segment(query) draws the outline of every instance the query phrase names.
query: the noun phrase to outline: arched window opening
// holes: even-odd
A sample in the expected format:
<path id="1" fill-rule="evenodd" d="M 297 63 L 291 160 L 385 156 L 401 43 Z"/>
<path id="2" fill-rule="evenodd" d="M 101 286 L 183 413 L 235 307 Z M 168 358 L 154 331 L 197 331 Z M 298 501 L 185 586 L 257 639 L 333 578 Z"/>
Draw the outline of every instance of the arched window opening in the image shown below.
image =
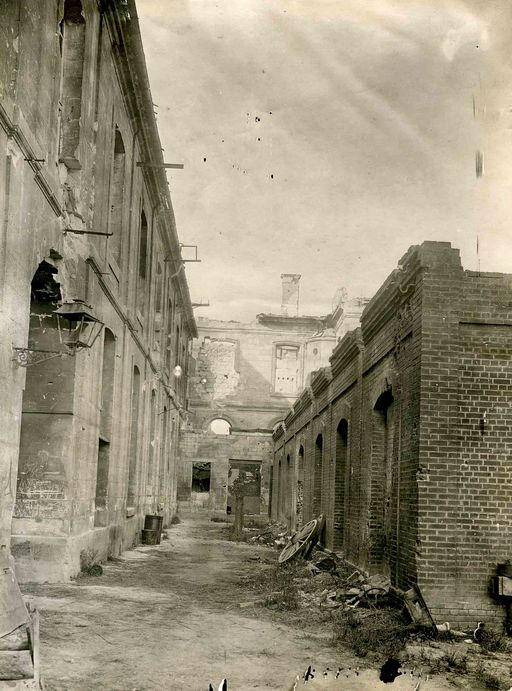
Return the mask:
<path id="1" fill-rule="evenodd" d="M 16 532 L 16 519 L 21 518 L 35 519 L 35 533 L 40 532 L 42 522 L 58 518 L 65 512 L 67 485 L 67 449 L 65 441 L 72 432 L 73 418 L 66 412 L 73 409 L 73 382 L 75 374 L 75 357 L 45 359 L 27 368 L 23 394 L 18 468 L 16 505 L 14 513 L 13 532 Z M 28 339 L 27 345 L 29 349 L 56 351 L 61 350 L 57 319 L 53 312 L 61 304 L 61 294 L 57 268 L 43 260 L 32 278 L 30 295 Z"/>
<path id="2" fill-rule="evenodd" d="M 95 504 L 95 526 L 107 526 L 107 506 L 112 426 L 112 416 L 114 389 L 115 351 L 115 336 L 109 329 L 105 328 L 104 335 L 100 411 L 100 422 L 98 446 Z"/>
<path id="3" fill-rule="evenodd" d="M 167 321 L 168 319 L 167 330 L 166 345 L 165 362 L 166 368 L 170 374 L 171 370 L 172 372 L 173 367 L 172 363 L 173 353 L 173 345 L 172 340 L 173 334 L 174 316 L 173 303 L 171 295 L 169 293 L 167 312 Z M 169 288 L 170 291 L 170 285 Z"/>
<path id="4" fill-rule="evenodd" d="M 166 499 L 165 483 L 167 474 L 166 471 L 169 467 L 169 455 L 170 457 L 168 441 L 168 416 L 169 414 L 166 406 L 164 406 L 161 416 L 162 420 L 162 432 L 160 448 L 159 477 L 157 492 L 159 496 L 158 501 L 164 503 Z"/>
<path id="5" fill-rule="evenodd" d="M 300 529 L 303 525 L 304 518 L 303 514 L 304 494 L 304 448 L 301 444 L 298 454 L 297 475 L 296 504 L 296 529 Z"/>
<path id="6" fill-rule="evenodd" d="M 292 485 L 291 481 L 292 477 L 292 463 L 290 454 L 287 454 L 284 469 L 284 480 L 283 485 L 284 489 L 283 506 L 283 518 L 290 528 L 292 497 Z"/>
<path id="7" fill-rule="evenodd" d="M 138 453 L 139 425 L 140 391 L 140 372 L 137 366 L 133 366 L 131 400 L 131 420 L 130 433 L 128 490 L 127 503 L 128 507 L 135 508 L 137 500 Z"/>
<path id="8" fill-rule="evenodd" d="M 113 259 L 116 261 L 117 267 L 121 267 L 121 261 L 123 226 L 124 192 L 125 192 L 125 149 L 123 140 L 119 130 L 116 126 L 115 131 L 110 196 L 110 231 L 112 234 L 109 239 L 109 246 L 112 252 Z"/>
<path id="9" fill-rule="evenodd" d="M 60 141 L 59 160 L 71 169 L 80 169 L 78 150 L 80 138 L 80 123 L 82 108 L 82 88 L 85 50 L 85 20 L 81 0 L 65 0 L 63 19 L 60 26 L 61 34 L 61 80 L 60 103 Z"/>
<path id="10" fill-rule="evenodd" d="M 161 344 L 163 320 L 163 278 L 162 265 L 159 261 L 156 266 L 155 304 L 153 328 L 153 349 L 156 355 L 159 356 L 161 349 Z"/>
<path id="11" fill-rule="evenodd" d="M 321 514 L 322 486 L 323 447 L 323 438 L 321 433 L 316 437 L 314 453 L 314 475 L 313 498 L 313 518 L 317 517 Z"/>
<path id="12" fill-rule="evenodd" d="M 378 399 L 374 407 L 373 413 L 371 467 L 370 534 L 370 563 L 373 568 L 387 575 L 389 574 L 389 561 L 391 542 L 391 502 L 392 480 L 393 432 L 393 396 L 390 390 L 386 390 Z"/>
<path id="13" fill-rule="evenodd" d="M 208 429 L 211 432 L 218 435 L 231 435 L 231 426 L 229 422 L 222 418 L 216 418 L 210 422 Z"/>
<path id="14" fill-rule="evenodd" d="M 157 409 L 156 411 L 157 399 L 156 393 L 153 389 L 151 393 L 150 418 L 150 430 L 149 449 L 146 493 L 149 497 L 155 494 L 154 490 L 155 478 L 155 465 L 157 457 L 157 440 L 156 436 L 157 432 Z"/>
<path id="15" fill-rule="evenodd" d="M 139 251 L 138 274 L 137 307 L 141 315 L 143 315 L 146 296 L 146 285 L 148 254 L 148 225 L 146 215 L 143 209 L 141 212 L 140 218 Z"/>
<path id="16" fill-rule="evenodd" d="M 348 423 L 346 419 L 342 419 L 337 426 L 336 437 L 335 478 L 334 524 L 334 549 L 342 549 L 344 545 L 345 512 L 346 512 L 345 500 L 346 494 L 346 479 L 348 448 Z"/>

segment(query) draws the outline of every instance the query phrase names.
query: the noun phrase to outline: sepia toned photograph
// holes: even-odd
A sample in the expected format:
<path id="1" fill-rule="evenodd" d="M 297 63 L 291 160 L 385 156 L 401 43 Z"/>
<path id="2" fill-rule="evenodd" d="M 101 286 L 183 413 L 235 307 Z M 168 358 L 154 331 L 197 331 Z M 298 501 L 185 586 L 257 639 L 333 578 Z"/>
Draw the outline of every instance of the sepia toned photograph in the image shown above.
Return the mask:
<path id="1" fill-rule="evenodd" d="M 0 691 L 222 691 L 281 690 L 512 691 L 512 5 L 506 0 L 0 0 Z"/>

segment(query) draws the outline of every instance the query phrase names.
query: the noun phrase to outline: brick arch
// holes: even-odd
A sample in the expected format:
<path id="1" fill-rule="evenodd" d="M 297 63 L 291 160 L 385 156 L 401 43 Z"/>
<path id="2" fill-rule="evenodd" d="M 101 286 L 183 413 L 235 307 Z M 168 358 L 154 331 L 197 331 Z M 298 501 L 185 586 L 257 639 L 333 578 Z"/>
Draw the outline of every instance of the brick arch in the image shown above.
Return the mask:
<path id="1" fill-rule="evenodd" d="M 335 429 L 335 447 L 334 488 L 334 510 L 333 517 L 334 521 L 333 532 L 333 538 L 334 550 L 344 548 L 344 537 L 346 505 L 347 492 L 350 479 L 349 477 L 347 481 L 347 472 L 349 465 L 349 443 L 350 427 L 349 420 L 345 417 L 341 417 L 338 422 Z"/>
<path id="2" fill-rule="evenodd" d="M 394 400 L 393 389 L 388 379 L 386 384 L 374 402 L 371 411 L 371 451 L 370 464 L 371 468 L 370 489 L 370 503 L 369 512 L 370 552 L 369 556 L 371 569 L 389 575 L 390 562 L 391 514 L 391 501 L 394 459 Z"/>

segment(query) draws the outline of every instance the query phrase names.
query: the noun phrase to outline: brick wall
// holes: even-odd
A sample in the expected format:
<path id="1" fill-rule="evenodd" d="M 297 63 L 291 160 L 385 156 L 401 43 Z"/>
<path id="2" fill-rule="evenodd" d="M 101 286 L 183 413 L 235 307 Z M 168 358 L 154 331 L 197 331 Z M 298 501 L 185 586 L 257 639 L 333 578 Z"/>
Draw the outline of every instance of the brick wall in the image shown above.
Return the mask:
<path id="1" fill-rule="evenodd" d="M 405 589 L 417 583 L 436 619 L 467 627 L 480 619 L 503 621 L 504 611 L 488 596 L 488 583 L 497 563 L 510 559 L 512 470 L 507 454 L 512 432 L 510 360 L 512 349 L 512 276 L 463 272 L 458 253 L 447 243 L 427 243 L 411 248 L 362 313 L 361 329 L 347 334 L 332 353 L 330 372 L 316 375 L 285 418 L 285 429 L 274 434 L 274 495 L 280 490 L 275 461 L 288 455 L 296 465 L 301 443 L 304 447 L 304 520 L 321 511 L 326 514 L 325 543 L 362 568 L 387 575 L 395 586 Z M 321 484 L 315 443 L 318 434 L 322 434 Z M 294 525 L 295 516 L 288 517 L 273 504 L 273 516 Z M 345 420 L 343 444 L 337 429 L 341 420 Z M 287 491 L 297 493 L 292 483 Z"/>

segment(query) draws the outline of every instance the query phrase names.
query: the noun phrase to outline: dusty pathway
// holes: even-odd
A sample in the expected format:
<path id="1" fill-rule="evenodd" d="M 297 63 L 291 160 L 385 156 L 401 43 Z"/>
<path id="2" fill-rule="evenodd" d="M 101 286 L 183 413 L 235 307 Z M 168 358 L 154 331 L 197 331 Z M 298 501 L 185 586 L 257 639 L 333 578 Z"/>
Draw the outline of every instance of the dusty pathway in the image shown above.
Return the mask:
<path id="1" fill-rule="evenodd" d="M 106 564 L 103 575 L 68 584 L 24 587 L 26 594 L 32 598 L 41 610 L 43 671 L 49 691 L 146 690 L 207 691 L 209 681 L 218 683 L 223 676 L 229 678 L 229 691 L 243 691 L 251 689 L 289 689 L 295 674 L 313 662 L 317 668 L 340 665 L 353 670 L 361 662 L 347 654 L 342 660 L 338 654 L 335 661 L 329 643 L 331 626 L 311 623 L 306 629 L 286 625 L 273 619 L 269 610 L 240 609 L 239 603 L 253 598 L 241 578 L 260 566 L 250 559 L 257 551 L 263 558 L 276 555 L 267 548 L 232 543 L 223 539 L 223 527 L 212 523 L 188 521 L 174 527 L 159 547 L 140 547 L 124 554 L 122 559 Z M 358 688 L 381 688 L 376 671 L 362 673 L 357 682 L 367 682 Z M 332 688 L 356 688 L 348 678 L 343 687 L 333 684 Z M 393 687 L 410 688 L 396 683 Z"/>

